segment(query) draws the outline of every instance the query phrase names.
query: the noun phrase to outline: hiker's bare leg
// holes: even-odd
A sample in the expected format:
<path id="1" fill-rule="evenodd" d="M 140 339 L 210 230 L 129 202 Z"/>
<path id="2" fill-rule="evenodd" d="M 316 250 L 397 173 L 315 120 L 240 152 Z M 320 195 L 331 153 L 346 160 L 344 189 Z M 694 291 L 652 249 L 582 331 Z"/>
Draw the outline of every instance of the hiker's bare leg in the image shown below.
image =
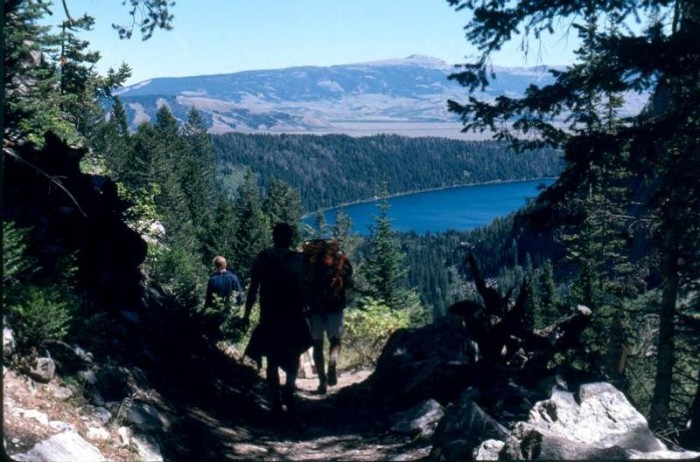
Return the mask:
<path id="1" fill-rule="evenodd" d="M 319 387 L 318 389 L 319 393 L 325 393 L 326 386 L 327 382 L 325 370 L 324 358 L 324 354 L 323 350 L 324 346 L 324 342 L 323 338 L 314 341 L 313 350 L 313 358 L 319 379 Z"/>
<path id="2" fill-rule="evenodd" d="M 337 362 L 338 358 L 341 348 L 341 339 L 335 337 L 330 339 L 329 353 L 328 376 L 328 385 L 337 385 Z"/>

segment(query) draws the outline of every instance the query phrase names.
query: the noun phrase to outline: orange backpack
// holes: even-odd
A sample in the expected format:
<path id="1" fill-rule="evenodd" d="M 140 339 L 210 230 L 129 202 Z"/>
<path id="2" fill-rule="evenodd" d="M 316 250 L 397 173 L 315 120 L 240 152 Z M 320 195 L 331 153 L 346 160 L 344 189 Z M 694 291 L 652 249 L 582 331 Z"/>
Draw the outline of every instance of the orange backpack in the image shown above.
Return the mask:
<path id="1" fill-rule="evenodd" d="M 317 306 L 312 308 L 328 311 L 336 311 L 345 307 L 345 290 L 352 285 L 352 267 L 348 261 L 346 253 L 340 249 L 337 239 L 315 239 L 305 242 L 302 248 L 302 252 L 309 267 L 314 295 Z"/>

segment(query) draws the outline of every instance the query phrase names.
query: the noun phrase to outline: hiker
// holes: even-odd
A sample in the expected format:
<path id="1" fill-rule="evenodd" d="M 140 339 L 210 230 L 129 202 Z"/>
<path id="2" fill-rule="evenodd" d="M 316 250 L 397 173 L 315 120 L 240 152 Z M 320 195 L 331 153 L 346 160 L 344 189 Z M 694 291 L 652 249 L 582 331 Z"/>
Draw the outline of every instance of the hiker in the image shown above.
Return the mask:
<path id="1" fill-rule="evenodd" d="M 289 412 L 295 409 L 295 383 L 298 372 L 300 355 L 312 345 L 312 341 L 304 313 L 305 305 L 304 286 L 306 275 L 302 253 L 291 250 L 293 235 L 292 227 L 285 223 L 278 223 L 273 230 L 273 247 L 263 251 L 257 255 L 252 266 L 250 286 L 247 293 L 243 323 L 247 327 L 250 321 L 250 314 L 259 291 L 260 298 L 260 320 L 253 332 L 244 354 L 262 365 L 262 356 L 267 359 L 266 378 L 270 390 L 273 413 L 281 412 L 283 403 Z M 280 390 L 279 367 L 286 373 L 284 389 Z"/>
<path id="2" fill-rule="evenodd" d="M 205 300 L 205 306 L 209 307 L 214 306 L 215 302 L 220 302 L 226 307 L 230 306 L 231 298 L 235 291 L 236 304 L 240 306 L 243 302 L 243 290 L 237 275 L 227 269 L 227 260 L 222 256 L 217 256 L 212 260 L 216 271 L 209 277 Z"/>
<path id="3" fill-rule="evenodd" d="M 328 385 L 333 386 L 337 384 L 337 364 L 344 327 L 344 318 L 343 311 L 347 304 L 346 289 L 351 288 L 353 284 L 352 277 L 353 269 L 346 253 L 339 249 L 338 241 L 334 240 L 328 241 L 320 239 L 305 243 L 304 251 L 310 267 L 311 279 L 311 296 L 309 300 L 309 321 L 313 343 L 313 359 L 319 379 L 318 394 L 326 394 Z M 328 369 L 326 374 L 324 354 L 324 336 L 328 338 L 329 348 Z"/>

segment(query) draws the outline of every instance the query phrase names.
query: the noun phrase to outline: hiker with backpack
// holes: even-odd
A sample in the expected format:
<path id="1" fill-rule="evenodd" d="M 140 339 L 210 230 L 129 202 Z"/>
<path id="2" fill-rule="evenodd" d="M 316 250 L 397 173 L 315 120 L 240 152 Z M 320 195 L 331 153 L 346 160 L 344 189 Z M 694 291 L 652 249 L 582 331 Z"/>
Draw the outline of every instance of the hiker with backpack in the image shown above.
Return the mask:
<path id="1" fill-rule="evenodd" d="M 311 278 L 311 285 L 309 301 L 309 323 L 313 340 L 313 360 L 319 379 L 318 394 L 325 394 L 328 386 L 333 386 L 337 384 L 337 363 L 341 348 L 341 343 L 344 327 L 344 318 L 343 311 L 347 304 L 346 289 L 351 288 L 353 284 L 352 276 L 353 269 L 346 253 L 339 249 L 338 240 L 329 240 L 318 239 L 305 243 L 304 251 Z M 324 346 L 324 337 L 328 338 L 329 346 L 328 370 L 325 369 Z"/>
<path id="2" fill-rule="evenodd" d="M 266 379 L 271 395 L 272 410 L 276 413 L 281 412 L 283 403 L 289 412 L 295 409 L 295 383 L 298 372 L 301 353 L 313 345 L 305 315 L 306 300 L 304 289 L 307 275 L 302 254 L 290 249 L 293 238 L 293 228 L 285 223 L 278 223 L 273 230 L 273 247 L 263 251 L 256 256 L 251 269 L 251 280 L 247 294 L 243 319 L 244 327 L 249 327 L 250 315 L 258 294 L 260 299 L 260 320 L 251 335 L 244 354 L 261 365 L 263 356 L 267 360 Z M 286 379 L 283 390 L 280 388 L 279 367 L 286 373 Z"/>

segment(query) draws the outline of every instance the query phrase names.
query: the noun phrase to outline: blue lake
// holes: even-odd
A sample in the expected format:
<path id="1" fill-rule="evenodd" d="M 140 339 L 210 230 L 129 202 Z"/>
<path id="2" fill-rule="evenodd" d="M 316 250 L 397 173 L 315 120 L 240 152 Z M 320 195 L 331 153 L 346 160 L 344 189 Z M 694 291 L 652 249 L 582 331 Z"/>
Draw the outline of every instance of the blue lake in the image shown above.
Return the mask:
<path id="1" fill-rule="evenodd" d="M 414 231 L 418 233 L 435 232 L 450 230 L 467 230 L 490 224 L 496 218 L 504 216 L 526 205 L 527 200 L 538 196 L 538 185 L 550 186 L 554 179 L 533 180 L 495 183 L 452 188 L 404 195 L 388 199 L 390 206 L 388 214 L 392 222 L 392 228 L 397 231 Z M 353 223 L 353 231 L 362 235 L 369 234 L 368 226 L 372 224 L 375 217 L 380 213 L 377 200 L 344 206 Z M 326 219 L 330 227 L 334 223 L 337 209 L 328 209 L 326 213 Z M 315 220 L 313 215 L 304 218 L 304 223 L 313 225 Z"/>

